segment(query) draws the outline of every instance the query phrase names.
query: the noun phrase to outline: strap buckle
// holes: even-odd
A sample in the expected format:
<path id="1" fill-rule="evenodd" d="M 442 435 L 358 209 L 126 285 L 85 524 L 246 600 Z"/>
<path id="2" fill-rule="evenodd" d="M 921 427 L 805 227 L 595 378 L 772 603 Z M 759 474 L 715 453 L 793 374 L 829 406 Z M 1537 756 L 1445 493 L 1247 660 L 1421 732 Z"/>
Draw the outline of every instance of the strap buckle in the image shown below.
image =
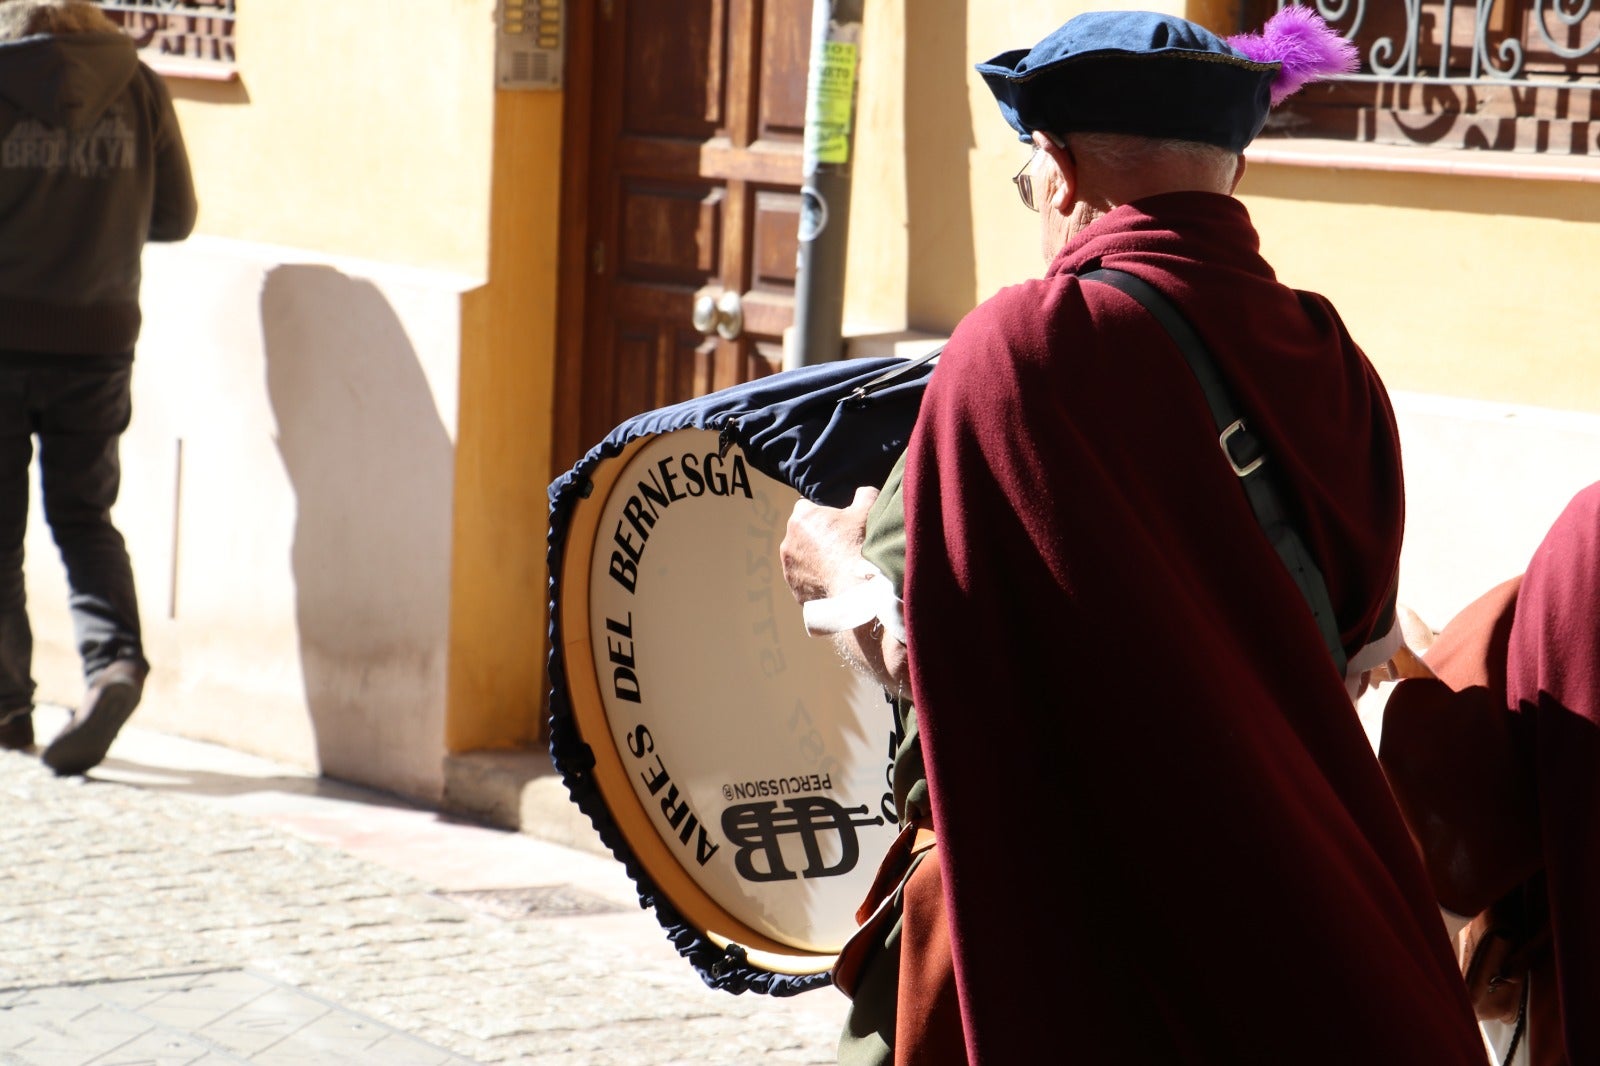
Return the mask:
<path id="1" fill-rule="evenodd" d="M 1243 478 L 1253 473 L 1262 466 L 1266 459 L 1265 451 L 1255 437 L 1251 435 L 1242 418 L 1237 419 L 1224 429 L 1218 438 L 1218 443 L 1237 477 Z M 1240 456 L 1236 458 L 1235 451 L 1231 445 L 1236 437 L 1241 446 Z"/>

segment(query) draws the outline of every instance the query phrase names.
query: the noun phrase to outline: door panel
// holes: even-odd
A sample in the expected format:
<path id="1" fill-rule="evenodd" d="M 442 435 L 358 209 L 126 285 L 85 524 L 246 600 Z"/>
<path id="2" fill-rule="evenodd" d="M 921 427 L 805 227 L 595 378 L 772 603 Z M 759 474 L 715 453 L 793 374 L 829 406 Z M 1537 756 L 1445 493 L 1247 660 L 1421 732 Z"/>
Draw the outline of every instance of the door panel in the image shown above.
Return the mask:
<path id="1" fill-rule="evenodd" d="M 758 136 L 762 139 L 791 140 L 798 145 L 803 135 L 807 75 L 809 59 L 812 0 L 768 0 L 765 7 L 759 69 L 765 77 L 759 92 L 760 102 Z"/>
<path id="2" fill-rule="evenodd" d="M 708 344 L 702 336 L 691 329 L 662 330 L 655 320 L 618 325 L 614 351 L 617 356 L 615 402 L 637 411 L 652 409 L 674 402 L 674 398 L 692 394 L 709 371 Z"/>
<path id="3" fill-rule="evenodd" d="M 634 414 L 772 372 L 781 365 L 781 335 L 793 322 L 802 143 L 811 0 L 613 0 L 600 6 L 593 37 L 586 230 L 590 244 L 584 291 L 583 339 L 578 370 L 578 445 L 584 450 Z M 732 339 L 696 331 L 691 322 L 697 297 L 736 293 L 742 301 L 744 331 Z"/>
<path id="4" fill-rule="evenodd" d="M 798 232 L 801 197 L 793 192 L 758 188 L 754 194 L 753 268 L 751 286 L 754 290 L 787 295 L 792 299 L 795 281 L 795 268 L 799 249 Z"/>
<path id="5" fill-rule="evenodd" d="M 712 136 L 723 123 L 725 58 L 721 31 L 725 21 L 724 0 L 674 0 L 670 3 L 637 0 L 624 4 L 613 4 L 613 21 L 623 24 L 625 66 L 621 68 L 627 79 L 626 112 L 622 128 L 627 134 L 673 136 L 702 139 Z"/>
<path id="6" fill-rule="evenodd" d="M 622 224 L 620 231 L 619 274 L 631 280 L 649 280 L 697 285 L 719 268 L 725 189 L 701 184 L 675 187 L 652 182 L 624 182 L 622 193 Z"/>

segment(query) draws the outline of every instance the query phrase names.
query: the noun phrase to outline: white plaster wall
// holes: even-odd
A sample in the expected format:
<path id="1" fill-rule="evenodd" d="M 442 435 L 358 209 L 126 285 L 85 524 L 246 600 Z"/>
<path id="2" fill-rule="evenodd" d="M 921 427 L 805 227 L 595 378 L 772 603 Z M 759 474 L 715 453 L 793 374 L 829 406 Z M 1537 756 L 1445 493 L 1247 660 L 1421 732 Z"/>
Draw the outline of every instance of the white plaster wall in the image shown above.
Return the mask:
<path id="1" fill-rule="evenodd" d="M 1407 493 L 1407 526 L 1401 566 L 1400 598 L 1437 629 L 1485 590 L 1522 572 L 1550 525 L 1577 491 L 1600 479 L 1600 415 L 1398 392 L 1392 395 L 1401 434 Z"/>
<path id="2" fill-rule="evenodd" d="M 449 600 L 450 541 L 462 292 L 479 283 L 472 278 L 332 258 L 279 247 L 198 236 L 180 245 L 147 248 L 143 328 L 134 375 L 134 419 L 123 441 L 123 489 L 115 515 L 133 556 L 152 675 L 137 720 L 145 725 L 213 741 L 408 795 L 431 798 L 441 793 Z M 60 568 L 35 504 L 29 539 L 29 591 L 41 701 L 72 704 L 81 689 Z"/>

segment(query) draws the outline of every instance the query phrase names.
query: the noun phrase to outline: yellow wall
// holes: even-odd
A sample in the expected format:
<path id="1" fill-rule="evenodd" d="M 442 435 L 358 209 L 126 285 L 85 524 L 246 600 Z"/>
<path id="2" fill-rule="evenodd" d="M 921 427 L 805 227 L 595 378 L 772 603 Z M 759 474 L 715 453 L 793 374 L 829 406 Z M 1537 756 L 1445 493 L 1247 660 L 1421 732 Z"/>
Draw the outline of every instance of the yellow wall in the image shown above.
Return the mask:
<path id="1" fill-rule="evenodd" d="M 545 488 L 549 478 L 562 94 L 495 90 L 493 0 L 277 0 L 270 18 L 240 18 L 236 45 L 239 80 L 232 83 L 173 81 L 202 203 L 201 229 L 210 234 L 485 277 L 488 283 L 462 297 L 459 400 L 453 512 L 446 747 L 451 751 L 513 744 L 537 736 L 542 678 Z"/>
<path id="2" fill-rule="evenodd" d="M 1239 10 L 1241 6 L 1240 0 L 1189 0 L 1184 4 L 1178 5 L 1171 10 L 1180 10 L 1185 17 L 1217 33 L 1225 36 L 1238 31 Z"/>
<path id="3" fill-rule="evenodd" d="M 465 300 L 461 378 L 461 423 L 457 453 L 447 747 L 452 752 L 517 745 L 538 737 L 546 640 L 546 487 L 552 476 L 550 445 L 560 218 L 561 93 L 506 91 L 496 93 L 493 203 L 490 218 L 489 285 Z"/>
<path id="4" fill-rule="evenodd" d="M 179 83 L 180 116 L 189 138 L 208 233 L 488 277 L 487 284 L 462 299 L 459 430 L 456 440 L 446 746 L 451 750 L 509 744 L 536 736 L 542 672 L 545 501 L 555 313 L 561 94 L 494 90 L 494 0 L 278 0 L 270 18 L 241 18 L 236 45 L 240 80 L 232 84 Z"/>
<path id="5" fill-rule="evenodd" d="M 1239 193 L 1260 231 L 1264 253 L 1287 283 L 1329 295 L 1379 369 L 1394 398 L 1406 462 L 1408 514 L 1401 597 L 1439 624 L 1487 587 L 1517 572 L 1571 494 L 1600 475 L 1600 376 L 1592 339 L 1600 334 L 1587 268 L 1600 236 L 1600 184 L 1591 161 L 1577 161 L 1564 181 L 1553 179 L 1551 165 L 1506 156 L 1519 175 L 1438 173 L 1448 153 L 1367 153 L 1362 166 L 1333 165 L 1302 144 L 1305 165 L 1266 161 L 1258 145 Z M 1109 5 L 1099 2 L 915 0 L 916 19 L 907 16 L 908 0 L 882 0 L 866 26 L 855 206 L 851 225 L 847 312 L 882 327 L 946 334 L 968 310 L 1003 286 L 1041 273 L 1038 218 L 1020 206 L 1008 181 L 1029 155 L 1003 121 L 972 65 L 1004 50 L 1029 46 L 1077 13 Z M 1158 6 L 1225 33 L 1235 31 L 1237 0 L 1173 0 Z M 903 172 L 893 170 L 890 146 L 904 146 Z M 1362 149 L 1335 144 L 1339 157 L 1362 157 Z"/>
<path id="6" fill-rule="evenodd" d="M 864 8 L 863 47 L 866 56 L 860 70 L 852 178 L 852 207 L 848 234 L 844 317 L 846 322 L 883 329 L 903 329 L 906 319 L 907 255 L 907 154 L 905 112 L 906 0 L 876 0 Z"/>
<path id="7" fill-rule="evenodd" d="M 1009 180 L 1029 154 L 1001 118 L 991 95 L 973 71 L 973 65 L 1003 51 L 1032 44 L 1079 12 L 1110 7 L 1181 10 L 1182 3 L 1025 0 L 999 5 L 960 0 L 915 0 L 915 17 L 908 17 L 906 0 L 888 0 L 869 6 L 863 31 L 864 47 L 847 283 L 846 319 L 885 328 L 948 332 L 966 311 L 1004 285 L 1035 275 L 1041 270 L 1036 218 L 1017 202 Z"/>
<path id="8" fill-rule="evenodd" d="M 1262 235 L 1264 253 L 1287 283 L 1323 292 L 1336 304 L 1390 388 L 1564 409 L 1600 411 L 1600 374 L 1594 372 L 1596 316 L 1589 264 L 1600 241 L 1600 184 L 1362 171 L 1253 164 L 1239 190 Z"/>
<path id="9" fill-rule="evenodd" d="M 1594 326 L 1585 265 L 1600 236 L 1600 184 L 1252 163 L 1240 193 L 1260 228 L 1267 257 L 1292 284 L 1324 292 L 1335 301 L 1393 389 L 1600 412 L 1600 380 L 1581 351 Z M 1023 1 L 998 6 L 963 0 L 919 0 L 916 19 L 906 17 L 905 0 L 886 0 L 869 11 L 866 34 L 846 317 L 884 327 L 948 332 L 966 311 L 1002 287 L 1041 271 L 1037 218 L 1019 205 L 1008 181 L 1028 157 L 971 66 L 1002 51 L 1030 45 L 1082 10 L 1112 6 L 1171 9 L 1225 34 L 1236 29 L 1233 0 L 1171 0 L 1167 4 Z M 903 171 L 893 169 L 892 151 L 903 147 Z"/>
<path id="10" fill-rule="evenodd" d="M 1028 159 L 1031 151 L 1003 120 L 992 95 L 972 66 L 1007 50 L 1030 47 L 1074 15 L 1106 6 L 1088 2 L 1061 4 L 1032 2 L 1007 5 L 1003 11 L 973 2 L 967 5 L 968 62 L 962 70 L 974 137 L 968 160 L 970 172 L 970 212 L 977 239 L 970 307 L 1002 287 L 1040 274 L 1044 268 L 1040 250 L 1039 217 L 1022 206 L 1009 180 Z M 950 329 L 960 316 L 937 322 L 942 329 Z"/>
<path id="11" fill-rule="evenodd" d="M 194 166 L 204 233 L 482 276 L 486 256 L 494 60 L 492 0 L 271 0 L 267 14 L 242 13 L 236 27 L 237 82 L 219 83 L 169 78 Z"/>

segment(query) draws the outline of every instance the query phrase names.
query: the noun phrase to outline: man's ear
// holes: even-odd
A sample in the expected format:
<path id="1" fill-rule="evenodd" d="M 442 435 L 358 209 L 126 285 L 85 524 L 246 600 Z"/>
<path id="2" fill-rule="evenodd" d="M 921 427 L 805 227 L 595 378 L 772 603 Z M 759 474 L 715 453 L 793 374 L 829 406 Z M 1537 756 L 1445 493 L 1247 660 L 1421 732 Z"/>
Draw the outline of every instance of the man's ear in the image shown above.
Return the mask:
<path id="1" fill-rule="evenodd" d="M 1077 187 L 1078 183 L 1075 160 L 1065 143 L 1042 131 L 1034 131 L 1033 140 L 1037 148 L 1048 156 L 1059 172 L 1060 178 L 1051 191 L 1049 205 L 1062 215 L 1070 215 L 1077 198 Z"/>
<path id="2" fill-rule="evenodd" d="M 1229 195 L 1233 194 L 1237 189 L 1245 173 L 1247 164 L 1244 155 L 1240 154 L 1238 157 L 1233 179 L 1229 189 Z"/>

